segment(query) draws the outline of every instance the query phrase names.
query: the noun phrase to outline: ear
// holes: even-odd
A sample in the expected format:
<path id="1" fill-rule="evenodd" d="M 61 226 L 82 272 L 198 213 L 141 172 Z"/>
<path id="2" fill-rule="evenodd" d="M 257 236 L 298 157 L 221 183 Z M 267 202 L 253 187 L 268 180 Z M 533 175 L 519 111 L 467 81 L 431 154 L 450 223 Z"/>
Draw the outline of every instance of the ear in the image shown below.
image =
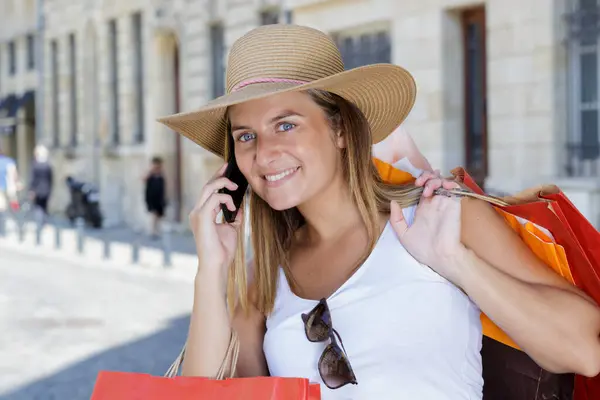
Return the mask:
<path id="1" fill-rule="evenodd" d="M 335 139 L 337 147 L 341 149 L 346 148 L 347 144 L 346 141 L 346 137 L 343 133 L 342 130 L 339 130 L 335 132 Z"/>

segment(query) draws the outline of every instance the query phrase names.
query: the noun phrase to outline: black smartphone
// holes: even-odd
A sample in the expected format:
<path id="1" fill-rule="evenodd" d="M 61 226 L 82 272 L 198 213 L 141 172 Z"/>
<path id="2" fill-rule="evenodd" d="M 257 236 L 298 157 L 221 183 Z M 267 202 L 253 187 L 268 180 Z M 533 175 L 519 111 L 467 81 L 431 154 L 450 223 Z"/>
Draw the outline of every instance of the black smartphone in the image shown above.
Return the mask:
<path id="1" fill-rule="evenodd" d="M 224 188 L 219 190 L 219 193 L 229 194 L 232 198 L 235 206 L 235 211 L 230 211 L 225 204 L 221 204 L 221 208 L 224 218 L 227 223 L 232 223 L 235 219 L 238 211 L 241 205 L 248 186 L 248 182 L 239 169 L 235 159 L 234 151 L 230 151 L 230 154 L 227 167 L 223 175 L 231 181 L 237 184 L 238 188 L 234 191 Z"/>

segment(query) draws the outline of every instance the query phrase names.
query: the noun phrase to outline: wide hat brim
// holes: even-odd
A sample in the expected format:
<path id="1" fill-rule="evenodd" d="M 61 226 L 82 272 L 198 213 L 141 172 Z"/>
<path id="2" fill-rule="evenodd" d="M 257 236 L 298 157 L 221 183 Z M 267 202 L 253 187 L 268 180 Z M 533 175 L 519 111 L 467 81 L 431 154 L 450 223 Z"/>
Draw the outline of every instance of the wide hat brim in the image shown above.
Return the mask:
<path id="1" fill-rule="evenodd" d="M 403 122 L 413 107 L 416 97 L 416 84 L 411 74 L 402 67 L 391 64 L 374 64 L 345 71 L 303 84 L 283 82 L 259 83 L 252 84 L 212 100 L 203 107 L 194 111 L 175 114 L 157 119 L 160 123 L 181 134 L 219 157 L 224 158 L 227 133 L 226 112 L 228 107 L 248 101 L 259 99 L 279 93 L 317 89 L 334 93 L 355 104 L 362 111 L 370 125 L 373 144 L 383 140 Z"/>

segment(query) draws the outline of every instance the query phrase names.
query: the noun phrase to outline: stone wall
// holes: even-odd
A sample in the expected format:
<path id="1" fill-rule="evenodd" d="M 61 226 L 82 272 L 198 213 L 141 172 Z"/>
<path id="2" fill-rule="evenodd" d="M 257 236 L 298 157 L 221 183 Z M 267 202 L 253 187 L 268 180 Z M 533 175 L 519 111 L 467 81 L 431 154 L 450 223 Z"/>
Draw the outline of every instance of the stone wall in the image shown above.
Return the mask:
<path id="1" fill-rule="evenodd" d="M 559 174 L 558 151 L 566 126 L 566 117 L 559 107 L 567 92 L 562 77 L 566 69 L 561 41 L 560 9 L 550 1 L 540 0 L 527 2 L 498 0 L 477 1 L 467 0 L 408 0 L 400 2 L 391 0 L 316 1 L 298 0 L 291 3 L 299 5 L 294 13 L 295 23 L 309 25 L 328 32 L 346 31 L 376 24 L 389 24 L 392 38 L 392 62 L 406 67 L 415 77 L 418 88 L 418 97 L 414 108 L 404 125 L 433 165 L 445 171 L 464 163 L 464 109 L 463 44 L 460 19 L 461 12 L 471 7 L 485 5 L 487 24 L 488 163 L 489 167 L 488 187 L 502 191 L 513 191 L 538 182 L 547 180 Z"/>
<path id="2" fill-rule="evenodd" d="M 175 53 L 179 54 L 180 111 L 189 111 L 210 100 L 212 83 L 210 25 L 223 23 L 226 51 L 241 35 L 260 24 L 260 11 L 281 3 L 274 0 L 171 0 L 88 1 L 46 0 L 47 28 L 45 48 L 48 55 L 51 40 L 57 40 L 61 49 L 59 58 L 60 82 L 59 110 L 61 146 L 53 151 L 60 181 L 69 173 L 101 184 L 103 208 L 109 224 L 146 224 L 141 179 L 152 155 L 160 155 L 166 160 L 171 218 L 179 208 L 183 224 L 205 182 L 222 162 L 185 138 L 181 138 L 181 203 L 177 203 L 175 188 L 176 134 L 155 122 L 155 118 L 175 112 Z M 483 0 L 288 0 L 283 3 L 293 12 L 293 22 L 314 27 L 331 33 L 360 31 L 384 27 L 391 32 L 392 61 L 407 68 L 415 77 L 418 87 L 417 103 L 404 126 L 434 166 L 445 171 L 464 163 L 463 52 L 460 13 L 469 7 L 485 5 L 487 16 L 487 66 L 489 165 L 488 187 L 502 191 L 513 191 L 552 178 L 560 173 L 559 153 L 566 125 L 565 106 L 565 57 L 561 42 L 560 7 L 549 0 Z M 134 134 L 138 128 L 134 112 L 138 100 L 134 92 L 131 14 L 143 11 L 144 103 L 145 143 L 135 144 Z M 119 97 L 121 144 L 114 148 L 107 147 L 111 132 L 108 21 L 115 17 L 118 23 Z M 67 41 L 73 31 L 77 38 L 78 136 L 79 144 L 76 149 L 66 148 L 70 135 L 69 83 Z M 45 112 L 46 140 L 50 140 L 53 126 L 50 63 L 46 61 Z M 55 212 L 64 209 L 67 199 L 66 191 L 57 190 L 50 206 Z"/>

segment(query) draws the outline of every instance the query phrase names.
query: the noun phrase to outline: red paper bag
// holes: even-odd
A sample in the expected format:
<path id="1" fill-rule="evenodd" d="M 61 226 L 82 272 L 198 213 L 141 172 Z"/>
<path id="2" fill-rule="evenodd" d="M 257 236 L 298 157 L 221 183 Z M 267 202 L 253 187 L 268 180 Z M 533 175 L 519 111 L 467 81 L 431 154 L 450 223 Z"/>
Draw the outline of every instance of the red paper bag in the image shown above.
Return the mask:
<path id="1" fill-rule="evenodd" d="M 195 377 L 180 377 L 170 378 L 153 376 L 148 374 L 107 371 L 100 371 L 94 389 L 91 400 L 164 400 L 168 399 L 187 400 L 232 400 L 236 399 L 253 400 L 320 400 L 320 386 L 316 384 L 310 384 L 307 379 L 297 378 L 264 377 L 246 378 L 238 378 L 219 380 Z"/>
<path id="2" fill-rule="evenodd" d="M 537 191 L 530 190 L 528 195 L 524 194 L 505 199 L 515 204 L 507 207 L 499 207 L 504 211 L 532 222 L 548 230 L 554 237 L 555 242 L 564 248 L 571 274 L 578 287 L 600 304 L 600 233 L 577 209 L 562 191 L 557 186 L 546 186 Z M 600 399 L 600 376 L 588 378 L 576 374 L 573 400 L 593 400 Z M 464 169 L 458 167 L 452 173 L 475 193 L 484 194 Z M 540 372 L 551 375 L 544 371 Z"/>

